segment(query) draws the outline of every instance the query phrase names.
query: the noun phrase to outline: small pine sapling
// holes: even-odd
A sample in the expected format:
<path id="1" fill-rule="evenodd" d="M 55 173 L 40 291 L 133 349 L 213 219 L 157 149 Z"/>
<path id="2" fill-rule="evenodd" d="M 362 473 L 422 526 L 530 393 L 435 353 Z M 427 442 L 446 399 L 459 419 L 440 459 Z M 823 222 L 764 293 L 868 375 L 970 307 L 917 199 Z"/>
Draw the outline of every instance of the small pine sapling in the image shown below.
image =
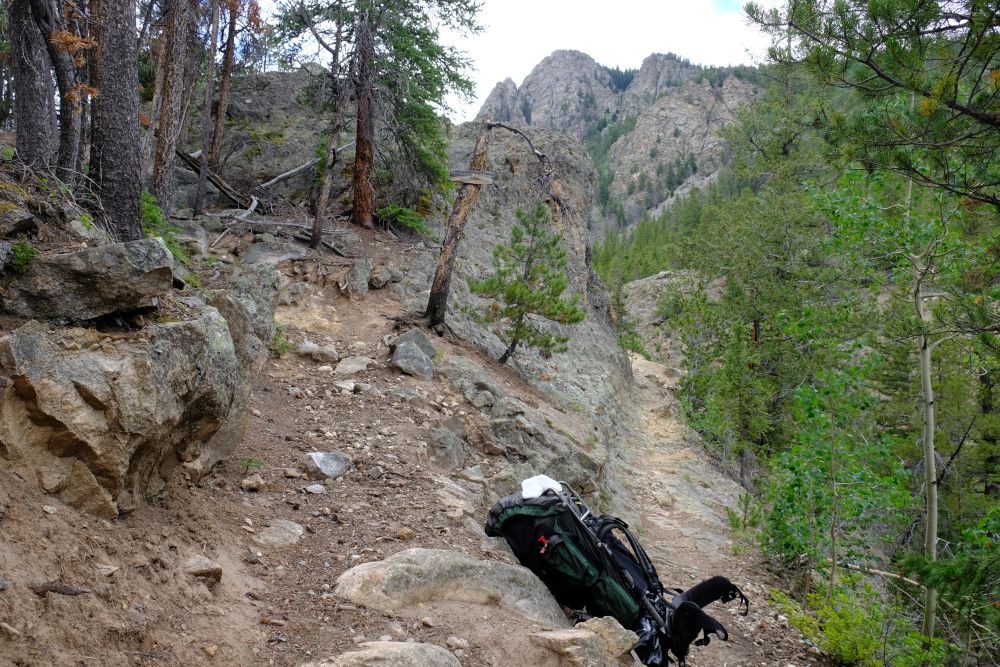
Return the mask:
<path id="1" fill-rule="evenodd" d="M 559 247 L 562 238 L 560 234 L 550 234 L 548 229 L 552 221 L 548 208 L 540 202 L 527 212 L 519 208 L 516 212 L 518 223 L 512 228 L 510 245 L 500 245 L 494 252 L 494 276 L 485 280 L 469 279 L 470 291 L 495 301 L 475 314 L 481 321 L 498 324 L 494 331 L 508 346 L 498 362 L 504 365 L 520 344 L 539 349 L 544 357 L 567 350 L 568 336 L 557 336 L 540 326 L 540 317 L 561 324 L 574 324 L 584 320 L 585 314 L 577 305 L 580 295 L 572 294 L 567 298 L 561 298 L 568 286 L 568 279 L 561 269 L 567 265 L 566 251 Z"/>

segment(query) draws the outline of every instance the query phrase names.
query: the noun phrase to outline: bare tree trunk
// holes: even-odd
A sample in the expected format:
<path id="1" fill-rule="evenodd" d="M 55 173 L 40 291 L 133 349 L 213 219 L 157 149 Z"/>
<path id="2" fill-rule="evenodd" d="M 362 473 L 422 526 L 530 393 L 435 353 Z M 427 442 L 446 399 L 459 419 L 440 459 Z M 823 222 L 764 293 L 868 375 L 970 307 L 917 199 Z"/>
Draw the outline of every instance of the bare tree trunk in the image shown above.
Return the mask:
<path id="1" fill-rule="evenodd" d="M 209 166 L 218 166 L 219 156 L 231 84 L 234 61 L 236 28 L 238 13 L 238 9 L 234 2 L 229 8 L 229 21 L 226 46 L 224 55 L 221 79 L 220 96 L 211 148 Z"/>
<path id="2" fill-rule="evenodd" d="M 164 75 L 163 94 L 157 132 L 157 145 L 150 191 L 164 211 L 169 210 L 174 187 L 174 156 L 177 145 L 181 106 L 183 95 L 183 80 L 189 7 L 187 0 L 170 0 L 165 29 L 166 35 L 163 57 L 164 61 Z"/>
<path id="3" fill-rule="evenodd" d="M 333 90 L 337 98 L 337 109 L 331 125 L 331 136 L 327 151 L 321 185 L 317 201 L 310 248 L 315 249 L 319 247 L 322 230 L 322 223 L 331 188 L 334 166 L 336 162 L 344 115 L 347 104 L 347 96 L 339 84 L 340 60 L 340 54 L 342 43 L 342 33 L 343 11 L 342 2 L 338 2 L 338 18 L 336 39 L 331 67 L 331 72 L 333 79 Z"/>
<path id="4" fill-rule="evenodd" d="M 198 20 L 189 20 L 186 49 L 187 53 L 184 81 L 184 91 L 180 127 L 178 135 L 178 146 L 185 150 L 190 122 L 190 113 L 195 92 L 195 82 L 200 69 L 200 63 L 197 58 L 197 51 L 192 47 L 201 45 L 198 36 Z"/>
<path id="5" fill-rule="evenodd" d="M 936 560 L 938 521 L 937 476 L 934 438 L 935 434 L 935 399 L 932 383 L 931 348 L 926 334 L 918 337 L 921 385 L 923 397 L 923 450 L 925 473 L 926 509 L 924 557 L 932 561 Z M 936 623 L 936 590 L 932 587 L 927 587 L 925 593 L 925 604 L 922 633 L 927 638 L 933 637 Z M 915 294 L 915 303 L 918 316 L 923 325 L 923 295 L 919 282 Z"/>
<path id="6" fill-rule="evenodd" d="M 353 205 L 353 220 L 365 228 L 373 228 L 373 196 L 372 173 L 374 162 L 375 111 L 373 98 L 374 92 L 374 73 L 371 68 L 374 57 L 374 41 L 368 16 L 365 15 L 359 19 L 356 31 L 356 62 L 357 80 L 355 89 L 357 100 L 357 121 L 354 170 L 353 177 L 354 200 Z"/>
<path id="7" fill-rule="evenodd" d="M 151 115 L 143 142 L 140 171 L 141 180 L 145 183 L 152 168 L 152 163 L 156 142 L 156 126 L 162 104 L 163 84 L 166 51 L 165 47 L 166 43 L 165 34 L 160 34 L 155 76 L 154 95 L 152 100 Z"/>
<path id="8" fill-rule="evenodd" d="M 214 76 L 216 49 L 218 44 L 219 22 L 219 9 L 218 0 L 211 0 L 212 15 L 211 20 L 211 30 L 208 47 L 206 51 L 206 83 L 203 103 L 201 124 L 202 136 L 202 145 L 201 167 L 194 206 L 194 216 L 200 216 L 203 212 L 203 205 L 210 151 L 209 143 L 211 138 L 210 128 L 211 114 L 211 108 L 214 92 Z"/>
<path id="9" fill-rule="evenodd" d="M 479 195 L 480 185 L 465 183 L 460 188 L 449 218 L 449 223 L 433 282 L 426 312 L 432 326 L 437 326 L 444 323 L 447 307 L 447 300 L 459 243 L 462 237 L 467 216 Z M 481 124 L 470 168 L 475 171 L 481 171 L 485 168 L 492 120 L 492 114 L 486 114 Z M 513 353 L 512 349 L 504 355 L 504 362 Z"/>
<path id="10" fill-rule="evenodd" d="M 93 19 L 92 30 L 97 46 L 91 56 L 91 73 L 93 84 L 101 93 L 91 102 L 92 124 L 90 163 L 90 175 L 96 184 L 111 232 L 118 241 L 139 240 L 143 235 L 140 218 L 141 204 L 139 112 L 137 46 L 134 35 L 135 0 L 89 0 Z"/>
<path id="11" fill-rule="evenodd" d="M 16 146 L 17 154 L 21 161 L 33 168 L 46 166 L 51 158 L 53 150 L 54 133 L 50 121 L 54 104 L 51 82 L 51 66 L 44 39 L 33 17 L 29 0 L 13 0 L 9 10 L 10 14 L 11 49 L 15 94 L 14 106 L 17 135 Z"/>
<path id="12" fill-rule="evenodd" d="M 81 108 L 78 104 L 81 94 L 77 87 L 77 73 L 73 55 L 68 51 L 58 47 L 51 38 L 46 40 L 46 46 L 55 74 L 60 97 L 59 116 L 59 143 L 57 157 L 57 177 L 69 186 L 75 182 L 75 170 L 78 147 L 78 139 L 81 126 L 80 116 Z M 56 0 L 30 0 L 34 18 L 43 36 L 69 31 L 61 6 Z"/>

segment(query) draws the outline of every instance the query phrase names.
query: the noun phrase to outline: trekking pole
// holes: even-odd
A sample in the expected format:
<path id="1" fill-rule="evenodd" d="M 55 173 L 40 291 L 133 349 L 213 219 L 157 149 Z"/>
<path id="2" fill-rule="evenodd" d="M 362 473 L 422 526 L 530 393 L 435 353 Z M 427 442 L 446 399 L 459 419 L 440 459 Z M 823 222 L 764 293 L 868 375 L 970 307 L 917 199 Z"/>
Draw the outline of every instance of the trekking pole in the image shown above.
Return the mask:
<path id="1" fill-rule="evenodd" d="M 599 548 L 603 550 L 604 555 L 610 562 L 615 563 L 614 556 L 607 545 L 583 520 L 589 515 L 593 516 L 592 510 L 573 488 L 573 487 L 564 481 L 558 483 L 567 488 L 575 501 L 587 511 L 582 515 L 578 515 L 572 506 L 573 502 L 567 494 L 561 491 L 556 494 L 582 529 L 592 536 Z M 669 640 L 670 633 L 665 621 L 636 583 L 629 572 L 623 569 L 619 568 L 624 578 L 647 611 Z M 671 604 L 661 597 L 668 607 L 673 608 Z"/>

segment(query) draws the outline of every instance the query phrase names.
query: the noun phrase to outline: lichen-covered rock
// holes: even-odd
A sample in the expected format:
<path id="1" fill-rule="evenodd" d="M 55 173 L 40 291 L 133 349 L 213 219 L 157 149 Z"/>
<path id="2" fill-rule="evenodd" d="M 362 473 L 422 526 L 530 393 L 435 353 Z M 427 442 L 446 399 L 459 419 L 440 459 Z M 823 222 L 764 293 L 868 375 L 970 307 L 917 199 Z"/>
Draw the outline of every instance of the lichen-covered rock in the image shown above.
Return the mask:
<path id="1" fill-rule="evenodd" d="M 37 484 L 70 504 L 106 517 L 133 510 L 142 499 L 163 489 L 174 467 L 181 462 L 196 477 L 230 454 L 242 438 L 249 395 L 247 375 L 242 372 L 228 325 L 216 309 L 191 299 L 187 303 L 196 319 L 154 325 L 114 340 L 91 329 L 69 328 L 49 332 L 49 327 L 33 322 L 0 339 L 0 377 L 5 379 L 0 390 L 0 465 Z"/>
<path id="2" fill-rule="evenodd" d="M 430 358 L 415 343 L 407 341 L 397 345 L 391 360 L 392 365 L 407 374 L 426 379 L 433 379 L 433 364 Z"/>
<path id="3" fill-rule="evenodd" d="M 180 231 L 173 232 L 174 238 L 179 244 L 187 248 L 191 255 L 195 256 L 207 254 L 209 249 L 208 243 L 207 232 L 202 226 L 195 222 L 188 220 L 180 220 L 172 219 L 169 224 Z"/>
<path id="4" fill-rule="evenodd" d="M 3 309 L 10 314 L 56 322 L 83 321 L 111 313 L 154 306 L 171 288 L 173 259 L 162 240 L 155 238 L 85 249 L 74 253 L 41 255 L 32 260 L 26 273 L 9 277 L 1 301 Z"/>
<path id="5" fill-rule="evenodd" d="M 490 560 L 479 560 L 455 551 L 416 548 L 399 552 L 384 560 L 359 565 L 345 572 L 338 578 L 334 594 L 353 603 L 377 610 L 393 610 L 423 602 L 438 600 L 449 600 L 482 604 L 494 603 L 537 622 L 554 627 L 567 628 L 569 623 L 552 594 L 528 568 Z"/>

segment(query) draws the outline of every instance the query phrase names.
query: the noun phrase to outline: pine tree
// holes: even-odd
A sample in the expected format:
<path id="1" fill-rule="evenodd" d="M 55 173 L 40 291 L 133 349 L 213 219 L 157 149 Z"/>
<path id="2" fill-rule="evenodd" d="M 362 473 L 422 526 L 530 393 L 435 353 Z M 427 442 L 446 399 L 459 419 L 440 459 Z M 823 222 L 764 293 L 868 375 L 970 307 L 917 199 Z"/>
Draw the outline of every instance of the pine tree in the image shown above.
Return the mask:
<path id="1" fill-rule="evenodd" d="M 543 356 L 566 351 L 569 336 L 557 336 L 540 325 L 539 317 L 561 324 L 574 324 L 582 321 L 586 314 L 577 306 L 579 294 L 561 298 L 568 286 L 568 279 L 561 269 L 567 265 L 566 251 L 558 246 L 563 236 L 547 232 L 552 220 L 548 207 L 539 201 L 528 213 L 519 208 L 516 213 L 519 223 L 512 228 L 510 245 L 500 245 L 494 252 L 495 276 L 481 281 L 469 279 L 470 289 L 473 293 L 496 300 L 477 314 L 484 322 L 499 323 L 494 332 L 509 345 L 498 361 L 504 365 L 520 343 L 539 349 Z"/>

